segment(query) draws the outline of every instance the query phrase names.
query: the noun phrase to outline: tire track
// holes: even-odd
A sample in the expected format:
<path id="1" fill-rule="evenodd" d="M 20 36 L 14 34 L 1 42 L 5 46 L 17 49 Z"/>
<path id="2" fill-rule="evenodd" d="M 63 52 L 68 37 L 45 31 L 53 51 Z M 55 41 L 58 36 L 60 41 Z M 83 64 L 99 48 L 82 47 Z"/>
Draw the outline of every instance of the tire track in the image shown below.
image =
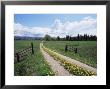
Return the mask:
<path id="1" fill-rule="evenodd" d="M 53 59 L 55 58 L 51 57 L 47 52 L 45 52 L 42 48 L 40 43 L 40 49 L 43 55 L 45 60 L 48 62 L 51 67 L 51 68 L 57 77 L 58 76 L 73 76 L 73 75 L 69 73 L 65 68 L 64 70 L 64 67 L 59 64 L 61 63 L 55 60 Z"/>

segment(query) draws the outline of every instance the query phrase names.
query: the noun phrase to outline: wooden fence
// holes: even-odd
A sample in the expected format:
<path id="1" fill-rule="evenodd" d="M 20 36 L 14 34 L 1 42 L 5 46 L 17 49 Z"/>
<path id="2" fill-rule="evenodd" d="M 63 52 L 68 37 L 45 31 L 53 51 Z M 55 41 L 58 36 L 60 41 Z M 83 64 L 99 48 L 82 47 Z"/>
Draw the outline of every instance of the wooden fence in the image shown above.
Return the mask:
<path id="1" fill-rule="evenodd" d="M 65 52 L 70 51 L 77 53 L 78 53 L 78 47 L 77 47 L 73 45 L 66 45 L 65 48 Z"/>
<path id="2" fill-rule="evenodd" d="M 33 43 L 31 43 L 31 46 L 27 48 L 17 52 L 14 54 L 14 60 L 15 64 L 16 62 L 20 62 L 23 58 L 30 55 L 31 53 L 31 55 L 34 54 Z"/>

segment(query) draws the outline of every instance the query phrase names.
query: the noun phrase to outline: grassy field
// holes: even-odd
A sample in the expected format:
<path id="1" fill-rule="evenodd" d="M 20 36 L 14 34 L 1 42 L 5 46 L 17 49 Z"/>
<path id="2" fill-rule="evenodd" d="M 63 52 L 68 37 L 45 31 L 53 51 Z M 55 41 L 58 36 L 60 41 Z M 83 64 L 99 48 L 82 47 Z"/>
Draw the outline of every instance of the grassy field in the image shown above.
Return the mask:
<path id="1" fill-rule="evenodd" d="M 64 55 L 75 59 L 84 63 L 88 65 L 96 68 L 97 66 L 97 42 L 95 41 L 48 41 L 44 42 L 44 45 L 49 48 L 55 50 L 55 51 Z M 77 47 L 78 49 L 78 53 L 71 52 L 69 51 L 65 52 L 65 46 L 66 44 L 73 45 Z M 80 44 L 79 45 L 79 46 L 76 45 Z"/>
<path id="2" fill-rule="evenodd" d="M 31 42 L 33 42 L 34 46 L 34 55 L 31 55 L 31 54 L 28 56 L 24 58 L 25 59 L 19 62 L 20 63 L 15 63 L 14 66 L 14 75 L 17 76 L 43 76 L 50 75 L 54 75 L 53 71 L 51 70 L 49 65 L 48 64 L 44 59 L 40 51 L 39 45 L 40 41 L 31 41 L 32 40 L 28 41 L 21 40 L 19 41 L 15 41 L 14 44 L 14 51 L 17 52 L 30 46 L 31 44 Z"/>
<path id="3" fill-rule="evenodd" d="M 41 52 L 40 51 L 39 44 L 40 46 L 41 41 L 21 40 L 17 41 L 15 41 L 14 46 L 14 52 L 17 52 L 29 47 L 30 45 L 31 47 L 31 42 L 33 42 L 34 46 L 34 55 L 29 54 L 31 55 L 25 57 L 22 61 L 19 62 L 14 64 L 14 75 L 17 76 L 40 76 L 55 75 L 51 69 L 49 65 L 44 59 Z M 51 49 L 57 52 L 66 56 L 70 57 L 87 64 L 93 67 L 96 67 L 97 65 L 97 42 L 95 41 L 46 41 L 44 42 L 44 46 L 46 46 L 46 47 Z M 73 45 L 78 48 L 78 53 L 74 53 L 74 50 L 73 52 L 69 51 L 65 52 L 65 45 L 68 45 L 66 44 Z"/>

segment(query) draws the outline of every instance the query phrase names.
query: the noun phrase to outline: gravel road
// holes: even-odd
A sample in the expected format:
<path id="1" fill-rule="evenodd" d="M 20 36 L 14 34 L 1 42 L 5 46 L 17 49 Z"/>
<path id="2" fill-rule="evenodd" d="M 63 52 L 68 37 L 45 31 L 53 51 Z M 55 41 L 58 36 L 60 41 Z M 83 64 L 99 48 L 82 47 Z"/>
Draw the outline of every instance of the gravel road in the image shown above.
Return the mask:
<path id="1" fill-rule="evenodd" d="M 45 52 L 41 47 L 40 45 L 40 49 L 43 55 L 45 60 L 48 62 L 51 67 L 51 68 L 57 77 L 58 76 L 73 76 L 73 75 L 69 73 L 65 68 L 64 70 L 64 67 L 60 65 L 61 64 L 57 61 L 53 59 L 55 58 L 51 57 L 47 52 Z"/>

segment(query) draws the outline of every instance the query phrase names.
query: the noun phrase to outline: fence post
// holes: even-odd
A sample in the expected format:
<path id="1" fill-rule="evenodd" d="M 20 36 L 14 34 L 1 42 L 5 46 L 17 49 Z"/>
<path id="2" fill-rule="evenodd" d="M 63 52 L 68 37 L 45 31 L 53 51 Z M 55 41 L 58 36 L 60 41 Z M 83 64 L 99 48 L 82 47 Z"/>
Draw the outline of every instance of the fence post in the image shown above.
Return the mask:
<path id="1" fill-rule="evenodd" d="M 33 43 L 31 43 L 32 50 L 32 54 L 34 54 Z"/>
<path id="2" fill-rule="evenodd" d="M 20 61 L 19 58 L 20 60 L 19 54 L 20 53 L 16 53 L 18 63 Z"/>
<path id="3" fill-rule="evenodd" d="M 77 48 L 76 47 L 74 51 L 75 51 L 76 54 L 77 52 Z"/>
<path id="4" fill-rule="evenodd" d="M 68 49 L 68 45 L 66 45 L 65 47 L 65 51 L 66 53 Z"/>

